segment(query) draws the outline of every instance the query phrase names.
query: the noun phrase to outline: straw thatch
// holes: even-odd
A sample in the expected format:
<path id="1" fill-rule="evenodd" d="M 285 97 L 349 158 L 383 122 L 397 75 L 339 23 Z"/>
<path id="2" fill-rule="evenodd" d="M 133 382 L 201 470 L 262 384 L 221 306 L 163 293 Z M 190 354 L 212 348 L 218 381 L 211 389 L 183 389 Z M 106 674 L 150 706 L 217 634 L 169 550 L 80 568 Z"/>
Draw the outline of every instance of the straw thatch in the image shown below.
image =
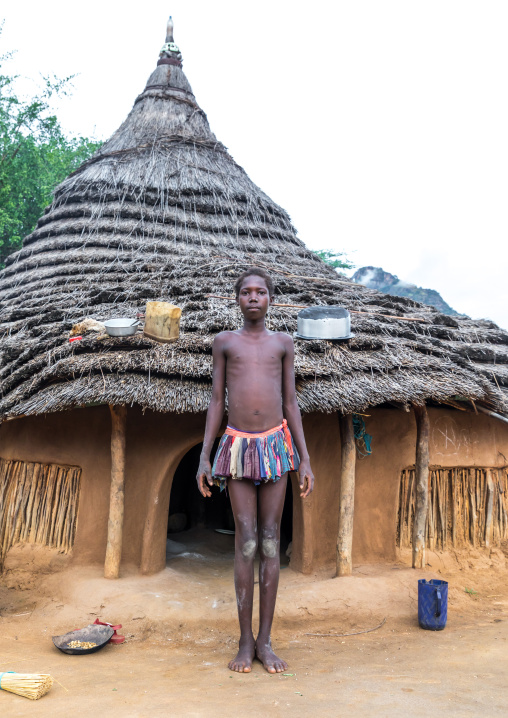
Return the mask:
<path id="1" fill-rule="evenodd" d="M 365 313 L 352 315 L 353 340 L 342 344 L 296 341 L 297 394 L 303 411 L 357 411 L 389 401 L 407 407 L 410 403 L 474 401 L 497 412 L 508 412 L 508 334 L 491 322 L 448 317 L 406 298 L 383 295 L 344 279 L 310 252 L 298 238 L 287 214 L 259 189 L 215 138 L 182 70 L 178 51 L 169 44 L 126 120 L 99 152 L 57 187 L 54 200 L 21 250 L 10 257 L 0 276 L 0 417 L 49 412 L 95 403 L 134 404 L 164 412 L 204 411 L 208 406 L 211 383 L 211 345 L 215 332 L 240 326 L 240 315 L 234 303 L 208 294 L 231 296 L 234 279 L 247 266 L 255 264 L 272 270 L 277 286 L 277 302 L 290 305 L 337 304 Z M 140 335 L 117 341 L 90 331 L 72 345 L 67 341 L 71 327 L 86 318 L 135 317 L 148 300 L 166 300 L 182 306 L 181 337 L 176 344 L 160 345 Z M 268 327 L 292 333 L 296 329 L 297 306 L 272 308 Z M 382 316 L 419 317 L 423 321 L 407 321 Z M 328 211 L 333 223 L 332 209 L 316 207 L 316 211 Z"/>

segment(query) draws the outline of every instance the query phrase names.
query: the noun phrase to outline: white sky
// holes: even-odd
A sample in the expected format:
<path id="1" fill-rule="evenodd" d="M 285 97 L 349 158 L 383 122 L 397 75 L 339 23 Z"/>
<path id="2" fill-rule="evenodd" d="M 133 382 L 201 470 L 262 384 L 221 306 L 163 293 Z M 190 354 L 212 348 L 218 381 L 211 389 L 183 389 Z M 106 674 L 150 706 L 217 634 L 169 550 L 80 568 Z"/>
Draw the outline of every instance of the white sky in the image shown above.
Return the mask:
<path id="1" fill-rule="evenodd" d="M 124 119 L 153 69 L 164 39 L 167 16 L 173 14 L 176 40 L 183 54 L 185 71 L 199 103 L 208 116 L 213 131 L 253 180 L 290 214 L 302 240 L 310 247 L 344 250 L 357 266 L 377 265 L 407 281 L 438 290 L 455 309 L 476 318 L 489 317 L 508 329 L 507 248 L 508 220 L 508 91 L 508 3 L 504 0 L 342 0 L 233 2 L 229 0 L 148 0 L 144 3 L 113 0 L 90 0 L 79 8 L 66 0 L 24 1 L 0 10 L 5 19 L 0 51 L 18 50 L 9 68 L 31 79 L 48 72 L 63 76 L 79 73 L 72 98 L 60 101 L 56 111 L 66 131 L 107 139 Z"/>

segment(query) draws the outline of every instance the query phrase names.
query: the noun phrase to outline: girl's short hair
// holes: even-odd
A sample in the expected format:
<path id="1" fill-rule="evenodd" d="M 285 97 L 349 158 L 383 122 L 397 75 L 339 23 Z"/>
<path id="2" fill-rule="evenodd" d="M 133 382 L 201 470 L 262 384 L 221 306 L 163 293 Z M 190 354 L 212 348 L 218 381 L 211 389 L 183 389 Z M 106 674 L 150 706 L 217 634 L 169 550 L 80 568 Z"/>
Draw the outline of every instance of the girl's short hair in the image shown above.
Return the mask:
<path id="1" fill-rule="evenodd" d="M 264 279 L 270 296 L 274 296 L 275 292 L 275 288 L 274 283 L 270 275 L 264 269 L 253 266 L 250 267 L 240 274 L 236 281 L 234 286 L 235 292 L 235 297 L 238 298 L 243 281 L 250 276 L 258 276 Z"/>

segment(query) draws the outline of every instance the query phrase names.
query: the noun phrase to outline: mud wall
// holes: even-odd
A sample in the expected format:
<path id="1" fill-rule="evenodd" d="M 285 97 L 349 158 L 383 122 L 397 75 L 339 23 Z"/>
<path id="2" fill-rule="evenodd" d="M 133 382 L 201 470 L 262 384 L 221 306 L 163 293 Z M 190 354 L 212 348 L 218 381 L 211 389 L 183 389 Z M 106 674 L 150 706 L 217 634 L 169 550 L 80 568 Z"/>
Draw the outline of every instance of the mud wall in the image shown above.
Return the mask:
<path id="1" fill-rule="evenodd" d="M 355 518 L 353 550 L 353 561 L 358 562 L 393 560 L 396 556 L 396 525 L 400 472 L 405 468 L 414 464 L 416 445 L 416 428 L 413 414 L 394 410 L 374 410 L 366 420 L 367 431 L 374 436 L 372 456 L 357 462 L 357 487 L 355 501 L 360 508 Z M 430 435 L 430 464 L 438 466 L 500 467 L 506 465 L 508 454 L 508 425 L 485 415 L 429 407 Z"/>
<path id="2" fill-rule="evenodd" d="M 293 483 L 294 499 L 293 549 L 290 566 L 305 573 L 310 573 L 324 566 L 335 565 L 335 552 L 340 482 L 340 441 L 338 420 L 336 414 L 323 414 L 314 413 L 303 416 L 303 426 L 313 472 L 316 480 L 314 492 L 304 500 L 300 499 L 298 484 Z"/>
<path id="3" fill-rule="evenodd" d="M 0 426 L 0 456 L 9 459 L 76 465 L 82 467 L 81 490 L 77 528 L 72 559 L 79 563 L 100 563 L 104 561 L 107 536 L 111 464 L 110 457 L 111 420 L 108 406 L 94 407 L 34 417 L 26 417 L 6 422 Z M 129 408 L 127 420 L 124 536 L 122 561 L 140 566 L 144 555 L 144 570 L 148 573 L 164 568 L 169 499 L 172 476 L 181 458 L 189 448 L 203 439 L 205 415 L 182 415 L 175 421 L 175 417 Z M 143 539 L 150 543 L 143 553 Z"/>
<path id="4" fill-rule="evenodd" d="M 82 468 L 82 486 L 73 560 L 80 563 L 103 563 L 105 552 L 109 503 L 110 467 L 110 417 L 108 407 L 101 406 L 10 421 L 0 426 L 0 456 L 9 459 L 76 465 Z M 203 438 L 205 415 L 188 414 L 177 417 L 142 411 L 134 407 L 128 409 L 124 538 L 122 561 L 139 566 L 144 574 L 164 569 L 169 500 L 173 474 L 185 453 Z M 388 562 L 396 559 L 396 520 L 400 471 L 415 462 L 416 430 L 413 414 L 391 409 L 373 409 L 365 419 L 367 432 L 373 436 L 372 455 L 357 461 L 353 547 L 353 563 Z M 294 511 L 292 568 L 307 573 L 319 570 L 334 574 L 340 480 L 340 439 L 337 415 L 311 414 L 304 416 L 304 428 L 316 482 L 315 492 L 305 501 L 300 501 L 297 480 L 293 477 Z M 508 426 L 488 416 L 430 408 L 430 464 L 445 466 L 497 467 L 508 464 Z"/>
<path id="5" fill-rule="evenodd" d="M 0 458 L 74 465 L 82 468 L 81 489 L 76 535 L 71 559 L 79 564 L 103 563 L 106 549 L 111 467 L 110 448 L 111 420 L 108 406 L 95 407 L 9 421 L 0 426 Z M 188 450 L 203 440 L 206 415 L 185 414 L 176 416 L 145 411 L 144 415 L 137 407 L 128 408 L 127 423 L 124 531 L 123 538 L 122 563 L 138 566 L 142 573 L 149 574 L 162 570 L 166 563 L 166 544 L 169 503 L 173 477 L 180 461 Z M 299 552 L 308 547 L 306 558 L 308 569 L 312 558 L 311 543 L 303 540 L 302 512 L 295 510 L 294 532 L 301 538 L 293 553 L 296 567 L 302 566 L 303 562 Z M 295 496 L 299 495 L 296 477 L 293 477 Z M 190 476 L 188 480 L 194 482 L 195 476 Z"/>
<path id="6" fill-rule="evenodd" d="M 387 409 L 373 409 L 364 417 L 367 432 L 373 436 L 371 456 L 357 460 L 353 544 L 353 563 L 390 562 L 396 558 L 396 527 L 400 471 L 414 464 L 416 445 L 416 427 L 413 413 Z M 307 521 L 310 528 L 312 558 L 299 567 L 303 571 L 322 569 L 333 574 L 335 566 L 335 544 L 337 531 L 338 502 L 340 483 L 340 439 L 336 415 L 315 415 L 304 416 L 304 426 L 313 468 L 316 478 L 316 487 L 311 502 L 311 515 Z M 508 463 L 508 425 L 485 415 L 435 408 L 430 408 L 430 463 L 439 466 L 502 467 Z"/>

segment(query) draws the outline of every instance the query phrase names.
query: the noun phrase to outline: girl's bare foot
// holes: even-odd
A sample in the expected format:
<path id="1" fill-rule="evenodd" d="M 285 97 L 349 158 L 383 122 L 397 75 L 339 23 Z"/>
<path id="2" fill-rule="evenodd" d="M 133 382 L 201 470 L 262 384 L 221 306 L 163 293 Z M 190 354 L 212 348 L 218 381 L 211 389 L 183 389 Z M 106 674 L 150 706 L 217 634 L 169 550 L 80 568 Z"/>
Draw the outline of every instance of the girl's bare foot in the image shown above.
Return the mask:
<path id="1" fill-rule="evenodd" d="M 259 636 L 255 646 L 255 653 L 257 658 L 262 662 L 265 669 L 270 673 L 280 673 L 287 670 L 288 666 L 286 662 L 276 656 L 272 649 L 270 638 L 266 641 L 260 641 Z"/>
<path id="2" fill-rule="evenodd" d="M 256 646 L 253 636 L 245 638 L 241 637 L 239 643 L 239 650 L 236 656 L 228 665 L 230 670 L 238 672 L 251 672 L 253 659 L 255 654 Z"/>

